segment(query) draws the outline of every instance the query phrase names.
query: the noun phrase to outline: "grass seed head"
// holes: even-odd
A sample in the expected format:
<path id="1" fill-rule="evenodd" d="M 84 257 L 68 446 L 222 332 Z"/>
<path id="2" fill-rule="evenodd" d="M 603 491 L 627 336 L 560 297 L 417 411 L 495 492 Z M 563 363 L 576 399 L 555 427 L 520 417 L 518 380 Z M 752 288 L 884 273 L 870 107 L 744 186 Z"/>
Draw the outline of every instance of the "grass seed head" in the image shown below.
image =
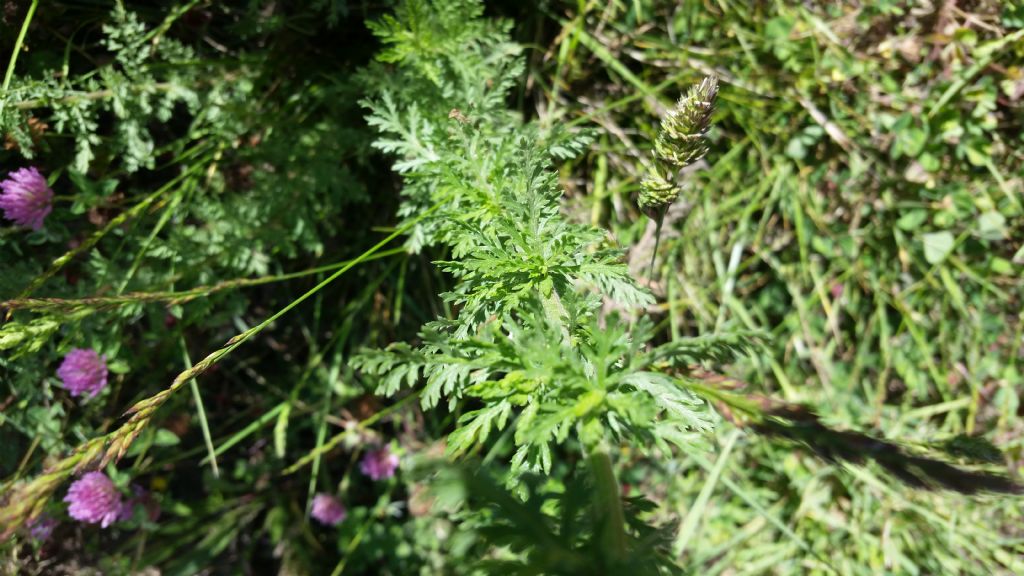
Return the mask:
<path id="1" fill-rule="evenodd" d="M 659 159 L 680 168 L 690 165 L 704 157 L 708 151 L 706 136 L 711 124 L 711 118 L 718 92 L 718 80 L 714 77 L 705 77 L 700 84 L 691 87 L 687 93 L 681 97 L 674 109 L 669 112 L 662 122 L 660 132 L 655 143 L 655 152 Z"/>

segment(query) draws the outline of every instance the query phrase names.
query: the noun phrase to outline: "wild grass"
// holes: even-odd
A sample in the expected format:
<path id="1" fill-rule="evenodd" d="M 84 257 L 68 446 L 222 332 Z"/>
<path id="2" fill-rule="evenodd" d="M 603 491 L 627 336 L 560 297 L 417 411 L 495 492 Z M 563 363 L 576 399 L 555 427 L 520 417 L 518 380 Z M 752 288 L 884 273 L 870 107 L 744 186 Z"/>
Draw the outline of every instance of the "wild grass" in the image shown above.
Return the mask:
<path id="1" fill-rule="evenodd" d="M 1013 2 L 923 3 L 549 2 L 530 6 L 462 0 L 402 1 L 398 7 L 322 2 L 272 4 L 193 2 L 14 3 L 4 10 L 0 45 L 11 48 L 0 100 L 4 166 L 39 165 L 58 197 L 44 231 L 0 228 L 0 532 L 3 570 L 13 573 L 236 573 L 271 569 L 287 574 L 674 573 L 729 574 L 1024 574 L 1021 498 L 985 490 L 1017 490 L 994 471 L 1023 472 L 1020 393 L 1022 347 L 1024 14 Z M 720 82 L 705 158 L 671 172 L 656 155 L 660 129 L 679 97 L 708 76 Z M 78 470 L 99 466 L 128 497 L 138 486 L 162 509 L 155 519 L 143 505 L 108 531 L 69 519 L 61 499 Z M 94 348 L 108 357 L 109 385 L 89 403 L 68 397 L 54 371 L 73 347 Z M 376 483 L 358 471 L 364 454 L 386 443 L 402 456 L 398 475 Z M 316 493 L 338 495 L 349 513 L 336 528 L 309 521 Z M 60 521 L 50 539 L 35 538 L 24 523 L 41 512 Z M 669 198 L 655 207 L 639 199 L 644 190 Z"/>
<path id="2" fill-rule="evenodd" d="M 612 228 L 631 251 L 635 271 L 651 257 L 653 226 L 632 208 L 638 185 L 648 170 L 645 151 L 671 98 L 704 75 L 713 73 L 723 82 L 707 166 L 689 173 L 682 206 L 669 213 L 657 259 L 662 324 L 668 339 L 729 327 L 768 331 L 772 353 L 734 364 L 731 372 L 755 389 L 816 406 L 830 424 L 918 441 L 924 449 L 941 439 L 981 433 L 1005 449 L 1013 466 L 1020 466 L 1019 382 L 1020 318 L 1020 177 L 1020 97 L 1013 77 L 999 74 L 1021 64 L 1013 8 L 984 2 L 973 8 L 840 4 L 812 7 L 781 3 L 746 6 L 638 2 L 623 6 L 587 4 L 548 12 L 559 31 L 534 62 L 530 77 L 543 91 L 538 113 L 566 122 L 594 122 L 606 131 L 595 151 L 576 165 L 579 211 Z M 1013 525 L 1020 503 L 969 500 L 886 487 L 872 471 L 824 464 L 745 435 L 736 440 L 705 473 L 678 475 L 665 490 L 658 474 L 645 479 L 648 490 L 668 493 L 687 530 L 679 543 L 694 570 L 710 573 L 830 573 L 983 573 L 1020 571 L 1021 549 Z M 935 553 L 940 541 L 960 551 Z"/>

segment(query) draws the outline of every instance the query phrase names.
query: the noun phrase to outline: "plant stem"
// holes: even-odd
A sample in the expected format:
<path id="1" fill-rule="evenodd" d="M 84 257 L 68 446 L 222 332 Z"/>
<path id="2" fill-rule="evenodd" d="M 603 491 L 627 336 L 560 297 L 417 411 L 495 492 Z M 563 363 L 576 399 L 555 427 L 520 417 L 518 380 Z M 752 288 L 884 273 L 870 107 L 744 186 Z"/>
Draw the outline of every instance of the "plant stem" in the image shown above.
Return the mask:
<path id="1" fill-rule="evenodd" d="M 342 362 L 341 350 L 337 349 L 329 369 L 325 387 L 326 391 L 317 431 L 315 453 L 307 493 L 307 503 L 306 512 L 309 513 L 315 493 L 322 455 L 319 451 L 325 443 L 327 426 L 327 419 L 332 397 L 334 385 L 338 378 Z"/>
<path id="2" fill-rule="evenodd" d="M 215 478 L 219 478 L 219 469 L 216 458 L 216 454 L 213 445 L 209 426 L 200 392 L 195 377 L 189 382 L 196 407 L 202 434 L 207 451 L 213 474 Z M 183 333 L 178 335 L 182 349 L 183 359 L 187 369 L 193 368 L 193 364 L 189 356 Z"/>
<path id="3" fill-rule="evenodd" d="M 625 528 L 625 520 L 621 500 L 621 493 L 606 445 L 602 443 L 590 451 L 588 460 L 594 480 L 594 503 L 600 533 L 599 537 L 600 549 L 604 551 L 612 566 L 625 558 L 627 546 Z"/>
<path id="4" fill-rule="evenodd" d="M 649 281 L 653 284 L 654 278 L 653 273 L 658 249 L 660 242 L 660 235 L 666 211 L 665 209 L 661 209 L 655 219 L 656 226 L 655 237 L 655 243 L 652 254 L 647 276 Z"/>
<path id="5" fill-rule="evenodd" d="M 33 17 L 38 4 L 38 0 L 34 0 L 29 8 L 15 43 L 11 57 L 3 80 L 2 91 L 6 93 L 12 79 L 17 59 L 22 47 L 28 28 Z M 2 101 L 0 101 L 0 106 L 3 106 Z"/>
<path id="6" fill-rule="evenodd" d="M 208 296 L 214 293 L 229 289 L 250 287 L 300 278 L 338 269 L 352 263 L 350 259 L 301 271 L 254 278 L 239 278 L 222 281 L 215 284 L 196 287 L 181 291 L 134 292 L 115 296 L 95 296 L 69 299 L 55 298 L 28 298 L 0 301 L 0 309 L 19 309 L 73 312 L 84 308 L 108 308 L 126 304 L 137 303 L 165 302 L 170 305 L 187 303 L 195 299 Z M 386 258 L 408 252 L 404 245 L 396 248 L 378 252 L 371 256 L 364 258 L 364 262 Z"/>

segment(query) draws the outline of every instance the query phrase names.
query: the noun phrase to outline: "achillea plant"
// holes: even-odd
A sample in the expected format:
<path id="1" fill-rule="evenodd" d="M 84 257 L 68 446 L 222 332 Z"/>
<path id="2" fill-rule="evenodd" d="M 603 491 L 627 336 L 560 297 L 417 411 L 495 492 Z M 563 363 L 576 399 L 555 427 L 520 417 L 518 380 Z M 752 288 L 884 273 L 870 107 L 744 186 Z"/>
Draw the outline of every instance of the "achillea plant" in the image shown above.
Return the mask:
<path id="1" fill-rule="evenodd" d="M 439 264 L 457 280 L 445 298 L 459 312 L 453 317 L 424 325 L 419 346 L 395 344 L 382 351 L 366 350 L 353 364 L 378 379 L 381 393 L 393 394 L 423 378 L 422 404 L 426 408 L 472 399 L 477 408 L 464 412 L 446 442 L 449 454 L 456 457 L 477 449 L 510 425 L 516 452 L 509 462 L 514 478 L 531 471 L 549 473 L 565 451 L 580 450 L 591 471 L 594 512 L 603 524 L 591 534 L 602 555 L 597 564 L 617 570 L 647 551 L 627 528 L 611 453 L 619 442 L 645 448 L 694 447 L 717 420 L 710 408 L 665 367 L 702 359 L 681 346 L 651 347 L 651 324 L 634 316 L 654 299 L 632 279 L 617 250 L 599 230 L 569 223 L 559 210 L 561 193 L 551 161 L 585 145 L 587 134 L 578 136 L 523 123 L 500 108 L 508 71 L 519 72 L 515 50 L 503 50 L 503 39 L 486 34 L 460 54 L 439 54 L 426 71 L 418 60 L 402 56 L 445 27 L 442 15 L 409 10 L 411 22 L 393 21 L 373 28 L 392 47 L 386 60 L 393 67 L 374 76 L 379 96 L 367 101 L 371 123 L 383 134 L 377 146 L 400 157 L 394 168 L 404 174 L 408 211 L 416 204 L 440 203 L 438 213 L 424 224 L 424 241 L 445 246 L 452 256 Z M 615 300 L 632 317 L 602 316 L 599 311 L 603 297 Z M 721 349 L 747 347 L 742 338 L 729 338 Z M 443 104 L 441 93 L 456 94 L 467 100 Z M 495 86 L 497 93 L 479 92 L 478 86 Z"/>

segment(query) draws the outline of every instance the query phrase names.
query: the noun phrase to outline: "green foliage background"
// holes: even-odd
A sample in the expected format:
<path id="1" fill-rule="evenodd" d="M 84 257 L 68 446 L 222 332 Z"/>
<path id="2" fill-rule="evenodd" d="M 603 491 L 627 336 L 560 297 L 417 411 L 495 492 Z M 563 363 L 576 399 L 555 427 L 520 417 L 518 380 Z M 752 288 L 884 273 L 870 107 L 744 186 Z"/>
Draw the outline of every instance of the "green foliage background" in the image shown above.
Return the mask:
<path id="1" fill-rule="evenodd" d="M 580 477 L 596 423 L 602 427 L 626 499 L 625 520 L 651 573 L 754 574 L 1012 574 L 1024 572 L 1020 497 L 958 495 L 907 488 L 876 467 L 824 461 L 798 446 L 764 437 L 675 382 L 691 363 L 722 373 L 730 389 L 810 405 L 828 425 L 898 440 L 918 451 L 972 459 L 956 443 L 968 434 L 1001 447 L 997 461 L 1015 475 L 1024 470 L 1020 397 L 1024 281 L 1024 11 L 1015 2 L 923 3 L 537 2 L 407 1 L 397 7 L 348 2 L 195 2 L 40 2 L 0 101 L 4 169 L 36 164 L 48 177 L 59 199 L 42 232 L 0 227 L 0 300 L 8 315 L 0 331 L 0 503 L 76 445 L 118 429 L 125 409 L 168 388 L 174 376 L 290 303 L 397 229 L 404 236 L 357 265 L 200 376 L 191 391 L 170 396 L 111 473 L 120 485 L 144 484 L 163 506 L 158 522 L 139 517 L 106 531 L 66 520 L 60 487 L 46 511 L 65 520 L 46 545 L 17 534 L 1 545 L 3 569 L 13 573 L 232 573 L 333 574 L 590 573 L 606 534 L 585 500 L 596 488 Z M 686 172 L 682 197 L 667 213 L 651 282 L 645 276 L 655 245 L 653 224 L 634 204 L 663 117 L 679 94 L 708 74 L 722 83 L 707 159 Z M 54 370 L 71 347 L 94 347 L 111 360 L 111 387 L 84 405 L 61 389 Z M 398 477 L 374 484 L 357 471 L 362 453 L 383 441 L 403 454 Z M 335 531 L 306 521 L 308 500 L 317 490 L 341 493 L 350 515 Z M 32 3 L 4 3 L 0 42 L 11 53 Z M 446 449 L 492 472 L 482 478 L 436 464 Z"/>

